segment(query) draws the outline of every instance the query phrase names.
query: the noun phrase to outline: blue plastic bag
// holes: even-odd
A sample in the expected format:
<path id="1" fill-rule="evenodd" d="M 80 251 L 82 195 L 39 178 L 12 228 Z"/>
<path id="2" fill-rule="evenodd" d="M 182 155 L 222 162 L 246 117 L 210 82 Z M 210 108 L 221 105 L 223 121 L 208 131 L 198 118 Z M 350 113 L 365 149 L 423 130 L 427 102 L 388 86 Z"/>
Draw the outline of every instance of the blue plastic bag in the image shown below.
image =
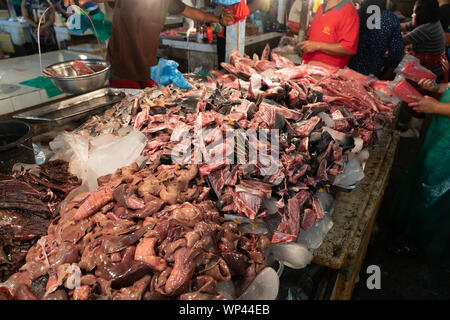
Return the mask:
<path id="1" fill-rule="evenodd" d="M 180 71 L 177 69 L 179 65 L 178 63 L 172 60 L 168 60 L 161 58 L 156 66 L 151 67 L 151 76 L 152 80 L 164 86 L 166 86 L 172 83 L 176 84 L 179 87 L 183 89 L 191 89 L 192 87 L 185 79 Z"/>
<path id="2" fill-rule="evenodd" d="M 241 2 L 241 0 L 212 0 L 211 4 L 217 4 L 225 6 L 232 6 Z"/>

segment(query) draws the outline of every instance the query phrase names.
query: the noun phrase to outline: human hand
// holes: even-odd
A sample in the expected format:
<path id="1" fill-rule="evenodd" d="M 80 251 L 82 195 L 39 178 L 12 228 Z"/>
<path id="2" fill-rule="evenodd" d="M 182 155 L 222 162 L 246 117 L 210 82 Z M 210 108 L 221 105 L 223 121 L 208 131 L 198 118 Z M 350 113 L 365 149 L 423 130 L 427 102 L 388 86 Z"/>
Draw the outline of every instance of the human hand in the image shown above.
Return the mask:
<path id="1" fill-rule="evenodd" d="M 431 97 L 427 96 L 426 96 L 422 98 L 415 97 L 413 97 L 417 99 L 417 101 L 412 103 L 409 103 L 409 106 L 415 111 L 421 113 L 429 114 L 433 114 L 437 113 L 438 105 L 439 105 L 439 101 Z"/>
<path id="2" fill-rule="evenodd" d="M 235 19 L 234 14 L 229 9 L 225 9 L 221 18 L 220 19 L 219 23 L 223 26 L 229 26 L 233 24 Z"/>
<path id="3" fill-rule="evenodd" d="M 440 87 L 439 84 L 436 83 L 435 80 L 425 79 L 421 79 L 418 83 L 419 86 L 425 90 L 432 92 L 438 92 Z"/>
<path id="4" fill-rule="evenodd" d="M 321 42 L 315 41 L 307 40 L 302 42 L 301 42 L 296 46 L 299 47 L 305 53 L 310 53 L 318 51 L 322 50 L 321 49 Z"/>
<path id="5" fill-rule="evenodd" d="M 38 31 L 39 29 L 39 34 L 42 35 L 44 35 L 46 31 L 46 27 L 42 26 L 40 28 L 36 27 L 34 31 L 34 34 L 37 35 L 38 35 Z"/>

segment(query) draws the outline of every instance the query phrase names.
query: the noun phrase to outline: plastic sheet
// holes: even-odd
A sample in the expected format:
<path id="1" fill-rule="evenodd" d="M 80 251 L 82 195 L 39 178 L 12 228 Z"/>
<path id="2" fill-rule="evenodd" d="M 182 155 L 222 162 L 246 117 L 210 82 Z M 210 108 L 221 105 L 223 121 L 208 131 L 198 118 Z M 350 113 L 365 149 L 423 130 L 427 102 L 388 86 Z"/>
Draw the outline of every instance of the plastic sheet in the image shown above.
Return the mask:
<path id="1" fill-rule="evenodd" d="M 275 270 L 269 267 L 267 267 L 259 273 L 247 290 L 237 299 L 240 300 L 274 300 L 278 297 L 279 283 L 279 278 Z"/>
<path id="2" fill-rule="evenodd" d="M 415 82 L 419 82 L 421 79 L 425 79 L 434 80 L 437 78 L 433 72 L 421 65 L 420 60 L 412 55 L 406 54 L 395 70 L 396 74 L 402 74 L 406 78 Z"/>
<path id="3" fill-rule="evenodd" d="M 313 256 L 305 244 L 299 243 L 284 243 L 282 244 L 274 244 L 272 247 L 272 253 L 276 259 L 288 267 L 295 269 L 300 269 L 304 268 L 312 262 Z"/>
<path id="4" fill-rule="evenodd" d="M 91 191 L 98 187 L 97 179 L 102 176 L 113 173 L 119 168 L 130 165 L 138 160 L 142 161 L 141 154 L 147 142 L 146 136 L 140 131 L 135 130 L 122 137 L 115 137 L 109 134 L 103 134 L 89 141 L 88 137 L 70 133 L 64 133 L 58 136 L 50 144 L 51 149 L 57 154 L 52 159 L 61 159 L 69 162 L 69 172 L 75 175 L 83 181 L 83 185 L 87 186 L 87 190 Z"/>
<path id="5" fill-rule="evenodd" d="M 236 299 L 235 294 L 235 287 L 231 279 L 228 281 L 222 281 L 218 283 L 218 293 L 224 294 L 223 295 L 223 300 L 234 300 Z"/>
<path id="6" fill-rule="evenodd" d="M 340 175 L 336 177 L 333 183 L 336 186 L 344 188 L 350 188 L 354 186 L 364 178 L 364 172 L 360 162 L 357 157 L 345 164 L 344 172 Z"/>
<path id="7" fill-rule="evenodd" d="M 333 222 L 330 216 L 326 214 L 323 219 L 318 222 L 315 222 L 311 228 L 307 231 L 302 230 L 299 235 L 297 242 L 304 245 L 310 249 L 318 249 L 322 244 L 326 236 L 329 231 L 333 226 Z"/>
<path id="8" fill-rule="evenodd" d="M 410 103 L 415 102 L 418 100 L 413 97 L 423 98 L 422 94 L 421 94 L 402 76 L 397 76 L 392 83 L 394 90 L 395 94 L 402 100 L 405 102 Z"/>
<path id="9" fill-rule="evenodd" d="M 97 178 L 114 172 L 119 168 L 130 165 L 136 161 L 140 156 L 147 143 L 147 138 L 141 131 L 132 131 L 131 133 L 124 137 L 115 140 L 108 144 L 106 144 L 92 150 L 89 154 L 89 159 L 87 165 L 87 182 L 90 190 L 97 187 Z"/>

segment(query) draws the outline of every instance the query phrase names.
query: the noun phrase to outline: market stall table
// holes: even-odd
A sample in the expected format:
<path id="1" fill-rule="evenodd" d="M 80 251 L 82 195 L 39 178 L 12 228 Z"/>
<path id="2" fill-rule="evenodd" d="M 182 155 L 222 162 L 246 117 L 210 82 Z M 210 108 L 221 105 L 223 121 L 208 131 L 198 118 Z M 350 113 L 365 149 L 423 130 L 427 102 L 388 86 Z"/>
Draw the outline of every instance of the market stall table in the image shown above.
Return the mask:
<path id="1" fill-rule="evenodd" d="M 67 97 L 67 94 L 61 94 L 55 90 L 51 85 L 47 86 L 44 82 L 39 82 L 37 78 L 42 76 L 39 58 L 38 54 L 34 55 L 10 59 L 0 60 L 0 116 L 16 112 L 48 102 Z M 45 67 L 54 63 L 77 59 L 102 59 L 102 57 L 96 55 L 73 52 L 66 50 L 61 50 L 47 53 L 42 55 L 42 66 Z M 31 80 L 36 79 L 35 87 L 21 84 L 22 82 Z"/>
<path id="2" fill-rule="evenodd" d="M 218 68 L 217 59 L 217 45 L 214 43 L 199 43 L 195 41 L 187 41 L 183 38 L 178 39 L 163 37 L 161 37 L 163 46 L 168 47 L 163 51 L 161 51 L 159 55 L 163 55 L 180 63 L 180 70 L 183 72 L 192 72 L 199 67 L 206 71 L 213 70 Z M 252 57 L 254 53 L 260 55 L 267 43 L 272 47 L 277 47 L 282 35 L 281 33 L 273 32 L 269 33 L 246 37 L 245 46 L 245 53 Z"/>
<path id="3" fill-rule="evenodd" d="M 394 130 L 394 123 L 385 132 L 379 144 L 372 152 L 365 169 L 365 177 L 358 188 L 349 193 L 341 192 L 337 194 L 337 205 L 333 214 L 334 226 L 326 236 L 322 245 L 314 254 L 314 263 L 334 269 L 339 270 L 331 299 L 342 300 L 347 300 L 351 298 L 354 287 L 359 278 L 359 273 L 366 254 L 367 248 L 375 222 L 389 179 L 398 143 L 400 137 L 398 131 Z"/>
<path id="4" fill-rule="evenodd" d="M 379 205 L 383 196 L 383 191 L 387 182 L 398 140 L 398 132 L 388 127 L 385 131 L 383 136 L 376 147 L 371 150 L 371 154 L 365 169 L 366 178 L 362 181 L 357 189 L 348 193 L 338 193 L 336 210 L 335 208 L 333 215 L 334 226 L 328 234 L 320 248 L 315 251 L 315 263 L 302 270 L 295 270 L 299 275 L 311 269 L 311 274 L 322 274 L 317 270 L 339 270 L 336 281 L 332 281 L 326 286 L 319 283 L 319 294 L 309 296 L 313 298 L 349 299 L 365 253 Z M 334 283 L 334 291 L 329 294 L 325 294 L 329 289 Z M 282 280 L 281 286 L 285 285 Z"/>
<path id="5" fill-rule="evenodd" d="M 303 269 L 297 270 L 286 268 L 280 280 L 280 290 L 279 299 L 305 300 L 350 300 L 356 283 L 359 281 L 359 276 L 378 213 L 388 182 L 399 140 L 399 132 L 393 129 L 395 121 L 386 131 L 379 143 L 372 151 L 365 168 L 365 177 L 358 188 L 350 192 L 338 192 L 337 201 L 333 216 L 334 225 L 325 238 L 322 244 L 314 253 L 313 263 Z"/>

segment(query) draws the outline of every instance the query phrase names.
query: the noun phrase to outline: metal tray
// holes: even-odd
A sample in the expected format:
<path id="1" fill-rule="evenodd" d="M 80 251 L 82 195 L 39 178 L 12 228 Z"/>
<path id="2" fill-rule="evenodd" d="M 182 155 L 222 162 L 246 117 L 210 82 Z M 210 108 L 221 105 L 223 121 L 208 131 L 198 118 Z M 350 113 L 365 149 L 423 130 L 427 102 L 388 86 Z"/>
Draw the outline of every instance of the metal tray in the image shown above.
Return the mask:
<path id="1" fill-rule="evenodd" d="M 37 109 L 14 115 L 13 118 L 25 121 L 30 123 L 50 125 L 51 126 L 59 126 L 69 122 L 79 120 L 90 115 L 100 112 L 110 106 L 119 102 L 123 99 L 123 95 L 120 91 L 108 88 L 104 88 L 95 91 L 74 97 L 55 103 L 49 104 Z"/>

